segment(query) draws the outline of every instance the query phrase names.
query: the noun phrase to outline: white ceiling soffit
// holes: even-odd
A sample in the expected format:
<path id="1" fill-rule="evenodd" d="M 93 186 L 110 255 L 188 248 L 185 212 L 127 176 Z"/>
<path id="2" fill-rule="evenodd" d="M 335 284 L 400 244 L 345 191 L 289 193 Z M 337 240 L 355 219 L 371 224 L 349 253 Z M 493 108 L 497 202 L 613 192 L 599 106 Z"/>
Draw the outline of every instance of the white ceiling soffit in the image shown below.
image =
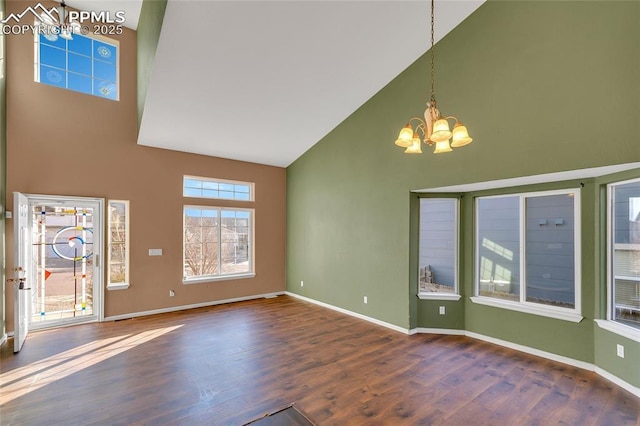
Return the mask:
<path id="1" fill-rule="evenodd" d="M 288 166 L 429 49 L 430 40 L 429 1 L 217 1 L 169 0 L 167 6 L 142 120 L 138 144 L 283 167 Z M 436 2 L 436 41 L 443 37 L 481 5 L 485 0 L 450 0 Z"/>
<path id="2" fill-rule="evenodd" d="M 573 180 L 593 178 L 629 170 L 640 169 L 640 161 L 633 163 L 627 163 L 605 166 L 550 173 L 512 178 L 458 185 L 423 189 L 411 191 L 418 193 L 455 193 L 474 192 L 494 189 L 537 184 Z"/>
<path id="3" fill-rule="evenodd" d="M 75 9 L 92 12 L 108 12 L 112 19 L 117 11 L 123 11 L 125 16 L 125 21 L 122 25 L 133 30 L 137 30 L 138 23 L 143 0 L 65 0 L 65 4 Z M 59 2 L 61 0 L 54 0 Z"/>

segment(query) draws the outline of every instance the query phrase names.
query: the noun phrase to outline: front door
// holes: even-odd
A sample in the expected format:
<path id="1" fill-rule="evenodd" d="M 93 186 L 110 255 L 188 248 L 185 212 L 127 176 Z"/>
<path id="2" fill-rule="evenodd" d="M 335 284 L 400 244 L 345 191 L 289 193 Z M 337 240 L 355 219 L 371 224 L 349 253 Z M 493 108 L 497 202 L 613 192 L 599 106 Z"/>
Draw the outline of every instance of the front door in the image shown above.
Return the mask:
<path id="1" fill-rule="evenodd" d="M 30 309 L 33 292 L 30 288 L 31 281 L 28 275 L 28 253 L 30 246 L 29 207 L 27 197 L 19 193 L 14 193 L 14 277 L 10 281 L 14 283 L 14 352 L 20 351 L 28 333 L 28 329 L 30 318 Z"/>
<path id="2" fill-rule="evenodd" d="M 28 195 L 29 238 L 24 238 L 30 248 L 26 253 L 26 273 L 29 278 L 31 290 L 28 310 L 29 314 L 28 325 L 30 329 L 35 329 L 102 320 L 102 254 L 103 200 L 86 198 L 70 197 L 36 196 Z"/>

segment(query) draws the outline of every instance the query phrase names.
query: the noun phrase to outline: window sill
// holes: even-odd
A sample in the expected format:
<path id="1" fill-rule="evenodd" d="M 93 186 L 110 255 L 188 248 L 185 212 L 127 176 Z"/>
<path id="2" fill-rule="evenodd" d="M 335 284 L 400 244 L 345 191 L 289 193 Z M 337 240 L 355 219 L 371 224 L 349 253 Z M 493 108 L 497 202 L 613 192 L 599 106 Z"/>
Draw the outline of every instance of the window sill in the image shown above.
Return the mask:
<path id="1" fill-rule="evenodd" d="M 617 334 L 621 336 L 640 343 L 640 329 L 636 329 L 632 327 L 609 320 L 595 319 L 596 324 L 601 328 L 607 331 Z"/>
<path id="2" fill-rule="evenodd" d="M 475 296 L 470 298 L 472 302 L 477 304 L 500 308 L 547 317 L 577 323 L 581 322 L 584 317 L 575 312 L 564 312 L 544 307 L 533 306 L 532 304 L 524 304 L 500 300 L 491 299 L 491 298 Z"/>
<path id="3" fill-rule="evenodd" d="M 461 297 L 462 296 L 458 294 L 440 293 L 418 293 L 418 297 L 422 300 L 447 300 L 458 301 Z"/>
<path id="4" fill-rule="evenodd" d="M 129 288 L 130 284 L 128 283 L 119 283 L 115 284 L 108 284 L 107 286 L 107 290 L 111 291 L 112 290 L 124 290 Z"/>
<path id="5" fill-rule="evenodd" d="M 183 285 L 197 284 L 213 282 L 222 281 L 251 278 L 255 277 L 255 273 L 242 273 L 244 274 L 239 274 L 219 276 L 213 276 L 201 277 L 195 278 L 183 279 Z"/>

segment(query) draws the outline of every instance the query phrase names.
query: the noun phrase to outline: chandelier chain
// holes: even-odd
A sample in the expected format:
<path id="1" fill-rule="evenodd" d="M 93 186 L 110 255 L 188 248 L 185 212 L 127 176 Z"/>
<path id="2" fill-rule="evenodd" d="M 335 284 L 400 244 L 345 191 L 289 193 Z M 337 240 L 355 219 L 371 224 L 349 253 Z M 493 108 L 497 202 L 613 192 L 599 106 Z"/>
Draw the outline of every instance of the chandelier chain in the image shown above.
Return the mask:
<path id="1" fill-rule="evenodd" d="M 431 0 L 431 48 L 430 52 L 431 64 L 431 78 L 430 85 L 431 83 L 430 92 L 430 101 L 435 107 L 435 92 L 434 88 L 435 84 L 435 79 L 434 58 L 435 54 L 434 50 L 435 50 L 434 46 L 435 42 L 434 33 L 434 6 L 435 0 Z"/>

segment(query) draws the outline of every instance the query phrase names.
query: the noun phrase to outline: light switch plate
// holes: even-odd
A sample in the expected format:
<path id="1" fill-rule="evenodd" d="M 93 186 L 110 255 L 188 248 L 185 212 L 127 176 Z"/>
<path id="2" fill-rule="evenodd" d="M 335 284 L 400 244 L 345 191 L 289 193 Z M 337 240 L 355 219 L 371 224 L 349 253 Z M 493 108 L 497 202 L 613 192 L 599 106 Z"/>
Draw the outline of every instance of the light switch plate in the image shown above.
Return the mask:
<path id="1" fill-rule="evenodd" d="M 162 256 L 163 254 L 163 250 L 161 249 L 149 249 L 149 256 Z"/>

